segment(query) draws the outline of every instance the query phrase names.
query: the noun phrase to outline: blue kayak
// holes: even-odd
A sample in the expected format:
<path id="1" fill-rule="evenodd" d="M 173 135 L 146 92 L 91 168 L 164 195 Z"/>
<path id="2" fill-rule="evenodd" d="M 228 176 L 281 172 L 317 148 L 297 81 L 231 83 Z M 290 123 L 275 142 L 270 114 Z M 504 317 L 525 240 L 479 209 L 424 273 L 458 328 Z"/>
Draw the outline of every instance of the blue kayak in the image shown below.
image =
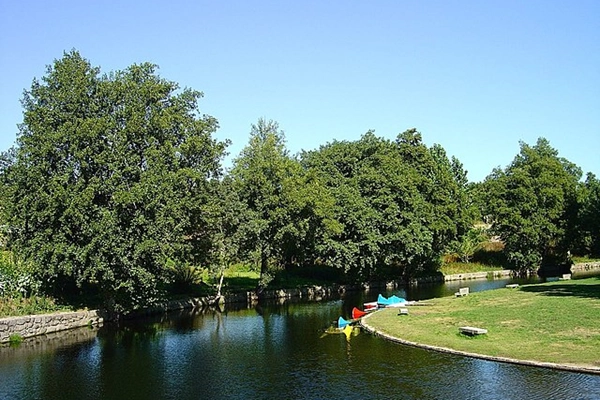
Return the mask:
<path id="1" fill-rule="evenodd" d="M 393 295 L 391 297 L 387 298 L 379 294 L 377 302 L 378 306 L 382 306 L 383 307 L 397 305 L 406 303 L 406 299 Z"/>
<path id="2" fill-rule="evenodd" d="M 350 321 L 346 320 L 342 317 L 340 316 L 338 319 L 338 328 L 341 329 L 345 328 L 346 326 L 350 324 Z"/>

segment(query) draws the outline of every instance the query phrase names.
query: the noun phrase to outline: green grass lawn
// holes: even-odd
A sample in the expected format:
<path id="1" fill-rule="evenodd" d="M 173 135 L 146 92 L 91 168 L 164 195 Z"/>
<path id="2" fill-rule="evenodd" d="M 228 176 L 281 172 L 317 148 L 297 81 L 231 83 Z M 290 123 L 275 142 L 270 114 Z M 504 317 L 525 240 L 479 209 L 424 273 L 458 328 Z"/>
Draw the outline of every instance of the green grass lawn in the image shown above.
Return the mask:
<path id="1" fill-rule="evenodd" d="M 573 256 L 572 259 L 574 263 L 587 263 L 600 262 L 600 258 L 596 258 L 584 256 Z"/>
<path id="2" fill-rule="evenodd" d="M 448 297 L 428 300 L 431 306 L 411 306 L 409 316 L 398 316 L 398 309 L 384 309 L 373 314 L 364 321 L 370 326 L 389 335 L 412 342 L 490 356 L 600 368 L 600 277 L 579 280 L 561 281 L 523 286 L 516 289 L 505 288 L 471 294 L 462 298 Z M 462 335 L 457 329 L 462 326 L 472 326 L 487 329 L 487 334 L 474 337 Z"/>
<path id="3" fill-rule="evenodd" d="M 231 291 L 242 291 L 246 290 L 250 291 L 255 289 L 258 283 L 260 275 L 258 272 L 252 271 L 226 271 L 225 275 L 224 280 L 225 289 Z"/>

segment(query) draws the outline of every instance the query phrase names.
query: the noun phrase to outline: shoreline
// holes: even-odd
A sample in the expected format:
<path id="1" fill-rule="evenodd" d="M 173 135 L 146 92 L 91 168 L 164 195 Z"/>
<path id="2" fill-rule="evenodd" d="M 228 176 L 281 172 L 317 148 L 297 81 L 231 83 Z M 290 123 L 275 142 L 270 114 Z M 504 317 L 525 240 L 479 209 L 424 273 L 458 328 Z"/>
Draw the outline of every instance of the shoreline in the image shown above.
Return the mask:
<path id="1" fill-rule="evenodd" d="M 6 317 L 0 318 L 0 344 L 10 342 L 11 335 L 17 335 L 22 339 L 28 339 L 49 333 L 69 330 L 81 326 L 100 326 L 108 320 L 101 310 L 87 310 L 85 311 L 70 311 L 46 314 Z M 306 298 L 319 300 L 330 295 L 335 292 L 342 293 L 346 291 L 396 287 L 402 284 L 394 281 L 386 283 L 354 285 L 309 286 L 301 288 L 267 290 L 259 295 L 253 291 L 225 294 L 219 300 L 219 304 L 238 303 L 254 303 L 260 299 L 273 299 Z M 125 316 L 126 319 L 142 317 L 176 310 L 202 308 L 214 305 L 209 297 L 203 297 L 169 301 L 157 306 L 135 311 Z M 497 270 L 492 272 L 485 272 L 444 275 L 433 277 L 414 280 L 411 284 L 492 279 L 509 277 L 513 271 L 509 270 Z M 573 272 L 584 272 L 600 269 L 600 262 L 573 264 Z M 404 344 L 423 347 L 424 345 L 403 341 Z M 65 321 L 65 315 L 68 315 L 70 320 Z"/>
<path id="2" fill-rule="evenodd" d="M 359 322 L 360 326 L 372 335 L 377 336 L 389 341 L 403 345 L 419 348 L 427 350 L 473 358 L 497 362 L 546 368 L 574 372 L 600 375 L 600 367 L 594 367 L 582 365 L 568 364 L 562 364 L 538 361 L 534 360 L 525 360 L 502 357 L 492 356 L 484 354 L 467 352 L 459 350 L 409 341 L 396 336 L 391 335 L 381 331 L 368 324 L 366 321 L 379 310 L 362 317 Z"/>

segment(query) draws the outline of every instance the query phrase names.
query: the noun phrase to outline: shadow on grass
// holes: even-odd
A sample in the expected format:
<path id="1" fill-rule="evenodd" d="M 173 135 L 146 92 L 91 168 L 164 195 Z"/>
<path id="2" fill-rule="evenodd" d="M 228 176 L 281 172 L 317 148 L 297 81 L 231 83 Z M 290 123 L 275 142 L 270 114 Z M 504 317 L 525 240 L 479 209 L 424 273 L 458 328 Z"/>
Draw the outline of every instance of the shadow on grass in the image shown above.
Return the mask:
<path id="1" fill-rule="evenodd" d="M 567 281 L 550 285 L 535 285 L 525 286 L 520 289 L 523 291 L 533 293 L 538 293 L 543 295 L 561 297 L 578 297 L 585 298 L 600 299 L 600 278 L 594 278 L 592 283 L 579 283 L 576 281 Z"/>
<path id="2" fill-rule="evenodd" d="M 223 279 L 227 289 L 236 291 L 239 290 L 252 290 L 256 289 L 258 282 L 259 278 L 241 277 L 227 277 Z"/>

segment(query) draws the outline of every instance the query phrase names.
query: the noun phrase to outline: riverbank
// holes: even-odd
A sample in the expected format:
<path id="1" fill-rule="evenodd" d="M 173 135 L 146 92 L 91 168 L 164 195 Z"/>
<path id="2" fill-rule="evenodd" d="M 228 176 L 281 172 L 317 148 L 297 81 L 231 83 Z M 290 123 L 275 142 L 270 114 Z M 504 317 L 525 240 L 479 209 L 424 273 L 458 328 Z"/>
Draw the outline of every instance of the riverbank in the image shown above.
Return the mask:
<path id="1" fill-rule="evenodd" d="M 209 307 L 224 304 L 238 303 L 255 304 L 260 299 L 276 299 L 303 298 L 313 301 L 319 301 L 337 292 L 358 289 L 358 286 L 348 286 L 336 285 L 331 287 L 315 286 L 289 289 L 265 290 L 259 295 L 255 292 L 243 292 L 224 295 L 217 299 L 210 297 L 189 298 L 165 302 L 152 307 L 134 311 L 121 317 L 128 319 L 137 318 L 179 310 Z M 21 340 L 86 326 L 93 327 L 102 326 L 107 320 L 105 313 L 99 310 L 70 311 L 0 318 L 0 344 L 12 341 L 20 342 Z"/>
<path id="2" fill-rule="evenodd" d="M 509 277 L 514 275 L 514 270 L 494 270 L 492 271 L 472 272 L 452 274 L 442 274 L 438 276 L 419 278 L 414 279 L 411 283 L 424 283 L 445 282 L 466 280 L 489 279 L 497 279 Z"/>
<path id="3" fill-rule="evenodd" d="M 600 281 L 597 277 L 588 279 L 552 282 L 525 286 L 514 289 L 505 288 L 491 291 L 474 293 L 464 297 L 448 297 L 429 300 L 430 306 L 409 308 L 409 315 L 399 317 L 397 309 L 383 309 L 372 314 L 360 322 L 367 330 L 393 341 L 434 350 L 497 361 L 517 363 L 600 374 L 600 325 Z M 471 337 L 458 333 L 461 326 L 468 326 L 486 329 L 486 334 Z"/>
<path id="4" fill-rule="evenodd" d="M 25 339 L 49 333 L 66 330 L 81 326 L 100 326 L 105 322 L 104 314 L 97 310 L 92 310 L 93 316 L 89 315 L 87 311 L 70 312 L 57 312 L 46 314 L 4 317 L 0 318 L 0 343 L 9 342 L 11 335 L 20 339 Z M 397 288 L 403 284 L 399 282 L 389 282 L 370 285 L 349 285 L 309 286 L 298 288 L 270 290 L 265 290 L 259 295 L 253 291 L 246 291 L 227 294 L 218 299 L 219 304 L 243 303 L 252 304 L 256 303 L 260 299 L 274 299 L 305 298 L 315 302 L 321 300 L 336 292 L 340 293 L 350 290 L 361 290 L 381 288 Z M 207 307 L 214 304 L 214 299 L 205 297 L 170 301 L 156 306 L 128 314 L 126 318 L 135 318 L 177 310 Z M 511 275 L 512 270 L 498 270 L 494 271 L 466 273 L 449 275 L 440 274 L 434 277 L 417 279 L 410 283 L 414 284 L 470 280 L 503 278 Z M 600 263 L 596 262 L 577 264 L 573 265 L 573 271 L 584 272 L 594 271 L 600 269 Z"/>

